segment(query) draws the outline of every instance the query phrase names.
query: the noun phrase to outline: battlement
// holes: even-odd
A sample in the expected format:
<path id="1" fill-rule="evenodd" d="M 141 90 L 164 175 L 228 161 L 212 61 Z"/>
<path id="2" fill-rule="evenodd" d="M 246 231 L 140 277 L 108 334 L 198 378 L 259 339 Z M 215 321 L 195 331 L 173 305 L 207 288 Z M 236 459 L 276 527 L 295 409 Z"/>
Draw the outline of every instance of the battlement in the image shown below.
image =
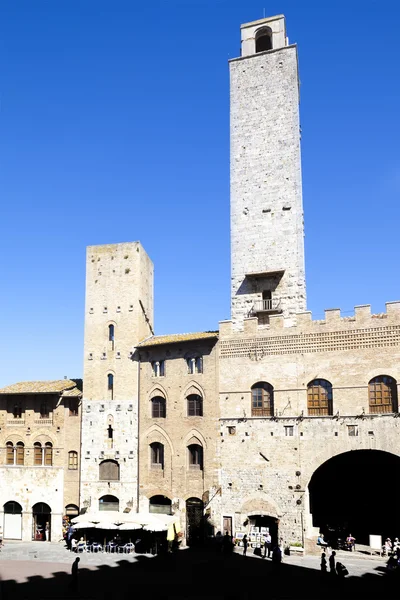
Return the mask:
<path id="1" fill-rule="evenodd" d="M 244 328 L 239 331 L 235 330 L 231 320 L 220 321 L 220 339 L 236 337 L 264 337 L 306 333 L 318 333 L 370 328 L 394 325 L 400 325 L 400 301 L 386 302 L 386 313 L 371 314 L 371 305 L 363 305 L 355 306 L 354 315 L 342 317 L 340 309 L 325 309 L 325 320 L 313 320 L 311 311 L 300 312 L 295 315 L 296 324 L 290 320 L 286 320 L 282 314 L 269 316 L 269 326 L 258 327 L 258 317 L 244 318 Z"/>

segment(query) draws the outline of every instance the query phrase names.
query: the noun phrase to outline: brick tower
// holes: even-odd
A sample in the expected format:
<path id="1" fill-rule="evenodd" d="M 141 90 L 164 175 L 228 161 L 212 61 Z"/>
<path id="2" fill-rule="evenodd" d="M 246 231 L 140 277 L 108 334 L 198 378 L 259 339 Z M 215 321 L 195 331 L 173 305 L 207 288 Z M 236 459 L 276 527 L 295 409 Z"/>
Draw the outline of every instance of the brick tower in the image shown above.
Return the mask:
<path id="1" fill-rule="evenodd" d="M 306 306 L 304 255 L 299 115 L 299 84 L 296 46 L 288 43 L 283 14 L 241 25 L 241 57 L 230 60 L 231 140 L 231 293 L 232 319 L 235 329 L 242 329 L 244 318 L 257 315 L 259 326 L 268 325 L 270 315 L 281 313 L 289 321 L 296 312 L 304 311 Z"/>

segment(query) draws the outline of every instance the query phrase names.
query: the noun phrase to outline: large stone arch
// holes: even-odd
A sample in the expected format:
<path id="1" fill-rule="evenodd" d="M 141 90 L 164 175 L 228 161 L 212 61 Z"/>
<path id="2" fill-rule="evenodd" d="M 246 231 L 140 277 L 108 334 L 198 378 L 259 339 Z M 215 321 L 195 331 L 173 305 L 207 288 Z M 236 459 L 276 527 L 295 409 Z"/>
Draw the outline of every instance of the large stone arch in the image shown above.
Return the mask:
<path id="1" fill-rule="evenodd" d="M 338 537 L 347 537 L 351 532 L 361 544 L 369 544 L 369 535 L 391 536 L 391 530 L 397 531 L 400 526 L 400 516 L 390 500 L 400 496 L 400 482 L 395 475 L 400 469 L 400 455 L 389 450 L 361 448 L 338 453 L 324 461 L 316 468 L 307 484 L 304 507 L 306 514 L 306 536 L 315 538 L 319 529 L 334 543 Z"/>
<path id="2" fill-rule="evenodd" d="M 282 512 L 272 498 L 266 494 L 254 494 L 250 497 L 247 497 L 241 507 L 240 511 L 242 515 L 252 516 L 257 515 L 274 517 L 278 519 L 282 517 Z"/>

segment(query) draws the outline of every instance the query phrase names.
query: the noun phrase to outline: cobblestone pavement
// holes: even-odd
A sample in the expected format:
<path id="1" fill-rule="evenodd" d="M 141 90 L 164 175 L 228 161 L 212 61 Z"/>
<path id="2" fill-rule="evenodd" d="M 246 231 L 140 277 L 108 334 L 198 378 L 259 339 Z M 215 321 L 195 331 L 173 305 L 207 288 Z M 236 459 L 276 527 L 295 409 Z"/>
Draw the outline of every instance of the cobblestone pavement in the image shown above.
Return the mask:
<path id="1" fill-rule="evenodd" d="M 76 556 L 68 551 L 62 544 L 29 542 L 7 542 L 0 554 L 1 600 L 42 599 L 54 600 L 75 598 L 115 600 L 130 599 L 139 593 L 148 599 L 166 600 L 235 599 L 246 600 L 258 597 L 261 591 L 269 600 L 314 599 L 371 598 L 378 599 L 391 596 L 392 578 L 386 573 L 384 558 L 364 558 L 348 553 L 338 553 L 338 559 L 346 565 L 350 576 L 343 582 L 330 575 L 320 575 L 320 556 L 285 556 L 281 568 L 275 569 L 270 560 L 253 556 L 243 557 L 240 551 L 226 558 L 212 550 L 181 550 L 174 556 L 154 557 L 150 555 L 96 554 L 80 553 L 79 592 L 71 590 L 71 566 Z"/>

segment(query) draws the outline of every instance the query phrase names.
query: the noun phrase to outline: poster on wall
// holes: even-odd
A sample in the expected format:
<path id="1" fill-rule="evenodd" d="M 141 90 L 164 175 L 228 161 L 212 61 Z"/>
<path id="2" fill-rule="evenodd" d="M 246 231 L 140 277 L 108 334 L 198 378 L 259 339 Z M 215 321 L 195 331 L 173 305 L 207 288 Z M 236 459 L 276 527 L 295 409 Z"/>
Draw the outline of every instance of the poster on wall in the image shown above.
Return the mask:
<path id="1" fill-rule="evenodd" d="M 369 545 L 372 551 L 373 550 L 377 550 L 381 551 L 382 549 L 382 536 L 378 535 L 369 535 Z"/>
<path id="2" fill-rule="evenodd" d="M 260 533 L 260 528 L 255 526 L 251 526 L 250 531 L 251 534 L 256 534 Z"/>

